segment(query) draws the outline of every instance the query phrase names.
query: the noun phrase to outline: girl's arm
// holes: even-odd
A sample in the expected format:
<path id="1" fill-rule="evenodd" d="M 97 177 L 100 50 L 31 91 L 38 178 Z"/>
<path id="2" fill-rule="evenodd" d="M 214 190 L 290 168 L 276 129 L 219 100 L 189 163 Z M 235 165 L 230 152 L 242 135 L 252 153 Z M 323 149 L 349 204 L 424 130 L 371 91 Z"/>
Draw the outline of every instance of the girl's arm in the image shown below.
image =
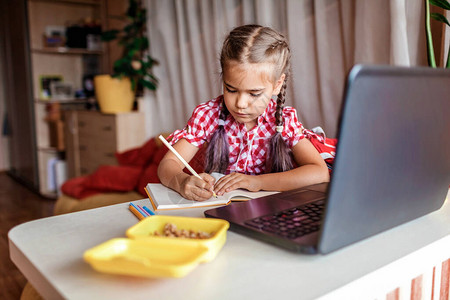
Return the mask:
<path id="1" fill-rule="evenodd" d="M 184 198 L 192 200 L 201 201 L 209 199 L 213 196 L 213 190 L 214 178 L 206 173 L 198 174 L 205 180 L 202 180 L 194 176 L 189 175 L 183 171 L 184 167 L 183 163 L 170 151 L 168 151 L 158 166 L 158 176 L 162 184 L 180 193 Z M 185 139 L 182 139 L 173 145 L 174 149 L 188 162 L 192 159 L 199 149 L 195 146 L 191 144 Z"/>
<path id="2" fill-rule="evenodd" d="M 232 173 L 220 179 L 215 186 L 215 192 L 219 195 L 239 188 L 243 188 L 252 191 L 266 190 L 271 191 L 285 191 L 318 183 L 327 182 L 330 180 L 328 169 L 324 161 L 318 152 L 312 144 L 307 138 L 302 138 L 292 149 L 294 158 L 299 167 L 285 172 L 256 175 L 247 175 L 239 173 Z"/>

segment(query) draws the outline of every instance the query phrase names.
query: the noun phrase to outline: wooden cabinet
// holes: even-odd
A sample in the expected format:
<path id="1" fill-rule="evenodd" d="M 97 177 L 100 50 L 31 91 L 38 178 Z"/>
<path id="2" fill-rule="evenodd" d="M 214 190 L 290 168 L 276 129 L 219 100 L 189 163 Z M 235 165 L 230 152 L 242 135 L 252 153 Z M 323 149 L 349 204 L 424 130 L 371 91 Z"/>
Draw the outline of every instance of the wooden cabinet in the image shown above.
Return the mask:
<path id="1" fill-rule="evenodd" d="M 135 112 L 116 114 L 104 114 L 94 111 L 65 111 L 66 133 L 66 155 L 69 178 L 88 174 L 94 171 L 101 165 L 117 165 L 115 153 L 141 146 L 145 141 L 146 137 L 145 132 L 145 121 L 143 112 Z"/>
<path id="2" fill-rule="evenodd" d="M 7 112 L 10 122 L 9 150 L 10 174 L 42 195 L 51 198 L 57 198 L 57 184 L 55 188 L 54 162 L 65 164 L 66 149 L 71 146 L 60 142 L 65 141 L 62 135 L 65 120 L 56 120 L 49 117 L 49 111 L 59 104 L 62 117 L 64 111 L 85 109 L 96 102 L 93 98 L 72 98 L 60 99 L 48 98 L 41 88 L 41 76 L 60 76 L 63 82 L 71 85 L 73 91 L 84 89 L 85 75 L 105 74 L 110 73 L 112 61 L 109 57 L 117 58 L 118 49 L 114 42 L 100 45 L 90 43 L 90 47 L 66 47 L 62 44 L 52 44 L 43 36 L 47 32 L 62 32 L 68 27 L 83 20 L 99 20 L 103 30 L 113 29 L 117 15 L 123 14 L 128 4 L 128 0 L 25 0 L 21 1 L 0 1 L 0 21 L 1 29 L 0 66 L 4 71 Z"/>
<path id="3" fill-rule="evenodd" d="M 29 48 L 31 61 L 32 93 L 32 99 L 31 104 L 34 117 L 34 126 L 37 164 L 39 183 L 38 187 L 40 194 L 52 198 L 57 197 L 58 184 L 67 178 L 66 173 L 58 174 L 55 168 L 56 164 L 65 164 L 64 157 L 66 146 L 63 142 L 63 128 L 64 124 L 63 113 L 59 114 L 61 118 L 49 117 L 50 112 L 57 105 L 61 111 L 75 109 L 84 109 L 89 101 L 86 97 L 75 97 L 75 91 L 83 91 L 83 78 L 97 74 L 105 73 L 106 67 L 105 61 L 107 56 L 102 49 L 91 50 L 80 46 L 69 48 L 63 44 L 50 46 L 44 35 L 50 31 L 59 29 L 64 36 L 64 29 L 81 22 L 80 20 L 95 20 L 103 25 L 105 18 L 105 4 L 107 0 L 27 0 L 28 16 Z M 63 99 L 54 95 L 48 96 L 48 86 L 43 90 L 43 78 L 52 78 L 58 78 L 72 90 L 70 95 L 63 95 Z M 50 90 L 52 94 L 56 90 Z"/>

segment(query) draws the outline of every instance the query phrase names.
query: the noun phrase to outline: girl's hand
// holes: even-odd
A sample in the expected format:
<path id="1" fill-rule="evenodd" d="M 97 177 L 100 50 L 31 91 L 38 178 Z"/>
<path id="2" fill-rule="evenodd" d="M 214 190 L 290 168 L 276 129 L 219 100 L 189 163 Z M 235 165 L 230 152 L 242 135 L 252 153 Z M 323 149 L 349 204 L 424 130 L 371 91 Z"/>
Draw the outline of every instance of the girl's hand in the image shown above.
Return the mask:
<path id="1" fill-rule="evenodd" d="M 181 182 L 180 193 L 183 197 L 190 200 L 201 201 L 207 200 L 213 196 L 213 190 L 215 179 L 207 173 L 202 173 L 198 175 L 203 178 L 201 179 L 195 176 L 188 176 Z"/>
<path id="2" fill-rule="evenodd" d="M 232 173 L 227 175 L 226 175 L 219 179 L 217 183 L 215 184 L 214 189 L 218 196 L 222 195 L 227 192 L 240 188 L 246 189 L 255 192 L 261 190 L 260 181 L 258 180 L 258 176 L 252 175 L 247 175 L 239 173 Z"/>

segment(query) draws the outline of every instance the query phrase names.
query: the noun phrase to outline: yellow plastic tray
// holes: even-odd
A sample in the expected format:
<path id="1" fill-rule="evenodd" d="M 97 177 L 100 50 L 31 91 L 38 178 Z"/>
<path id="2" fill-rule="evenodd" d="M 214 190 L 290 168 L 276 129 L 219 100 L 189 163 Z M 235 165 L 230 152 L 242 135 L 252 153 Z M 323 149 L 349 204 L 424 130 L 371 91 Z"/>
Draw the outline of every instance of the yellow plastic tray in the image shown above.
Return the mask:
<path id="1" fill-rule="evenodd" d="M 230 225 L 227 221 L 219 219 L 198 218 L 171 216 L 158 215 L 145 218 L 125 232 L 128 238 L 116 238 L 85 251 L 83 258 L 96 270 L 107 273 L 151 277 L 183 277 L 193 270 L 200 263 L 212 261 L 226 242 L 226 233 Z M 199 231 L 214 233 L 209 239 L 194 239 L 153 236 L 155 230 L 161 234 L 166 223 L 172 223 L 180 229 Z"/>
<path id="2" fill-rule="evenodd" d="M 85 261 L 89 262 L 93 268 L 99 271 L 107 273 L 129 275 L 151 277 L 183 277 L 194 269 L 208 250 L 204 248 L 186 245 L 182 248 L 170 247 L 158 240 L 135 240 L 123 238 L 115 238 L 88 250 L 84 254 Z"/>
<path id="3" fill-rule="evenodd" d="M 199 247 L 203 247 L 208 250 L 202 258 L 200 262 L 208 262 L 213 260 L 226 242 L 226 233 L 229 227 L 229 223 L 226 221 L 221 219 L 199 218 L 172 216 L 158 215 L 144 219 L 127 230 L 126 233 L 127 237 L 135 239 L 155 239 L 163 241 L 173 247 L 183 247 L 193 245 Z M 176 225 L 178 229 L 201 231 L 209 233 L 214 233 L 210 238 L 204 239 L 190 239 L 186 238 L 160 237 L 153 235 L 156 230 L 161 234 L 163 233 L 163 229 L 166 223 L 170 223 Z"/>

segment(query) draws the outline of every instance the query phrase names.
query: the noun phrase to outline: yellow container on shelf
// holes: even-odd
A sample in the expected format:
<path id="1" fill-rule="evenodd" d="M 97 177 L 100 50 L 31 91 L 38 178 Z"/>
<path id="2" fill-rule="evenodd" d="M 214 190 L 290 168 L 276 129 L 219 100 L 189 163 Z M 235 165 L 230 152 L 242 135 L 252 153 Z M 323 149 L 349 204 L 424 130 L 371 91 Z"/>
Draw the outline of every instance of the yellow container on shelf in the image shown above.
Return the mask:
<path id="1" fill-rule="evenodd" d="M 183 277 L 193 270 L 199 263 L 208 262 L 214 259 L 222 248 L 226 241 L 226 233 L 230 225 L 226 220 L 216 219 L 169 216 L 158 215 L 145 218 L 127 230 L 126 235 L 130 238 L 115 238 L 85 251 L 83 258 L 96 270 L 107 273 L 151 277 Z M 196 232 L 200 231 L 212 234 L 209 238 L 199 239 L 158 236 L 153 235 L 155 231 L 162 235 L 164 226 L 168 223 L 173 224 L 179 229 L 192 230 Z"/>
<path id="2" fill-rule="evenodd" d="M 94 84 L 96 97 L 100 107 L 101 113 L 113 114 L 129 112 L 132 110 L 135 94 L 131 87 L 131 82 L 130 78 L 125 77 L 121 78 L 114 78 L 109 75 L 98 75 L 94 77 Z"/>
<path id="3" fill-rule="evenodd" d="M 213 260 L 225 243 L 226 239 L 226 233 L 229 227 L 229 223 L 226 221 L 221 219 L 199 218 L 173 216 L 157 215 L 145 219 L 128 229 L 126 232 L 127 237 L 135 239 L 156 239 L 164 241 L 169 245 L 176 247 L 182 247 L 185 245 L 194 245 L 198 247 L 204 247 L 208 250 L 202 259 L 203 262 L 207 262 Z M 160 236 L 154 236 L 155 231 L 162 235 L 164 226 L 168 223 L 173 224 L 178 228 L 181 229 L 206 232 L 207 233 L 213 233 L 211 237 L 206 239 L 177 238 Z"/>

